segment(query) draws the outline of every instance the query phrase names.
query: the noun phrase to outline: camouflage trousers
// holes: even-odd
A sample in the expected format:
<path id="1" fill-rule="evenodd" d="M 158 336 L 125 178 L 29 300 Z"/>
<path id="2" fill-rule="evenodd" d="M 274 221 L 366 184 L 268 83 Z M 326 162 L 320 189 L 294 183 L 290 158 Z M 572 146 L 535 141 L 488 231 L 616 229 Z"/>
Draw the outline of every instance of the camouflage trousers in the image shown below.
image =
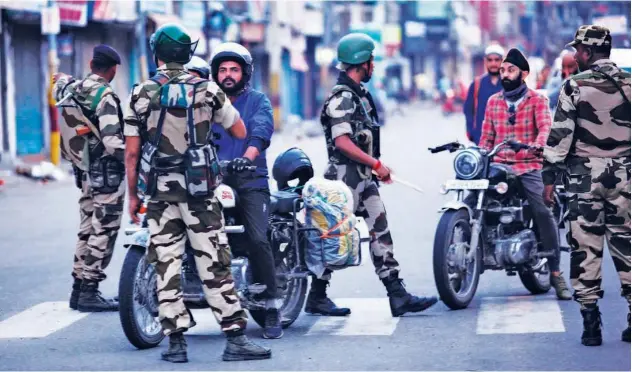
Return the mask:
<path id="1" fill-rule="evenodd" d="M 568 240 L 571 247 L 571 282 L 574 289 L 574 299 L 582 305 L 594 303 L 603 296 L 604 292 L 601 288 L 602 276 L 601 269 L 605 238 L 621 282 L 621 294 L 630 303 L 630 255 L 631 251 L 630 220 L 630 158 L 618 159 L 597 158 L 583 159 L 575 158 L 569 166 L 569 177 L 566 187 L 569 194 L 569 213 L 570 229 L 568 235 Z"/>
<path id="2" fill-rule="evenodd" d="M 101 281 L 105 279 L 104 269 L 108 266 L 111 260 L 116 240 L 121 223 L 125 193 L 125 182 L 121 183 L 117 192 L 109 194 L 102 194 L 94 192 L 85 179 L 82 183 L 82 193 L 79 200 L 80 212 L 80 225 L 74 260 L 72 276 L 79 279 Z"/>
<path id="3" fill-rule="evenodd" d="M 340 165 L 330 165 L 324 177 L 333 180 L 341 180 L 349 187 L 352 192 L 354 200 L 354 212 L 356 216 L 364 218 L 371 236 L 370 247 L 371 258 L 376 272 L 380 279 L 388 277 L 391 273 L 395 273 L 399 272 L 399 265 L 394 257 L 392 237 L 388 225 L 386 210 L 379 193 L 377 184 L 370 179 L 363 179 L 356 170 L 356 166 Z M 328 280 L 329 273 L 322 278 Z"/>
<path id="4" fill-rule="evenodd" d="M 159 317 L 164 333 L 168 335 L 173 332 L 186 330 L 195 325 L 183 301 L 181 278 L 182 262 L 187 236 L 193 249 L 195 263 L 200 276 L 205 297 L 214 315 L 224 332 L 246 328 L 247 316 L 241 305 L 236 293 L 231 272 L 231 254 L 226 235 L 223 231 L 224 221 L 220 205 L 217 198 L 180 203 L 149 200 L 147 211 L 148 226 L 150 234 L 150 244 L 148 250 L 148 261 L 155 264 L 157 276 L 157 292 L 159 303 Z"/>

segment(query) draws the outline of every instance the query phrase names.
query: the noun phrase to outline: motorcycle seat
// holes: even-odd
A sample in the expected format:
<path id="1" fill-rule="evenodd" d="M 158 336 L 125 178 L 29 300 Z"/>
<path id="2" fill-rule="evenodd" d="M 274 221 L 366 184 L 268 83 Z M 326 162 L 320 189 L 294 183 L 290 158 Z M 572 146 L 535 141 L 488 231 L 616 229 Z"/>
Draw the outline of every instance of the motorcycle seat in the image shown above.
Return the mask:
<path id="1" fill-rule="evenodd" d="M 294 202 L 298 199 L 300 199 L 300 195 L 296 193 L 287 191 L 276 191 L 271 193 L 270 212 L 273 213 L 289 213 L 293 212 L 293 208 Z"/>

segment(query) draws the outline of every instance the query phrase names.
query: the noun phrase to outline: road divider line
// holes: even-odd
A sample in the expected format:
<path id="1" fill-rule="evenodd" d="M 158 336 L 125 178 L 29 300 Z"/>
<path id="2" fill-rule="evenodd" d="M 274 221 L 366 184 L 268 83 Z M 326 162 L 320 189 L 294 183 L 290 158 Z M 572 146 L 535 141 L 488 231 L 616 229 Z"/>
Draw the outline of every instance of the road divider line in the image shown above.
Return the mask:
<path id="1" fill-rule="evenodd" d="M 477 334 L 483 335 L 498 334 L 556 333 L 565 331 L 561 310 L 556 299 L 549 297 L 521 296 L 513 296 L 509 297 L 483 297 L 477 320 Z"/>
<path id="2" fill-rule="evenodd" d="M 0 322 L 0 339 L 27 338 L 42 338 L 68 326 L 89 315 L 89 313 L 83 313 L 70 309 L 66 300 L 62 302 L 46 302 L 38 304 L 11 317 Z"/>
<path id="3" fill-rule="evenodd" d="M 324 335 L 345 336 L 389 336 L 393 334 L 396 328 L 400 318 L 394 318 L 391 314 L 388 298 L 341 298 L 333 300 L 338 307 L 350 307 L 352 312 L 348 317 L 331 317 L 319 316 L 317 320 L 306 334 L 306 336 Z"/>

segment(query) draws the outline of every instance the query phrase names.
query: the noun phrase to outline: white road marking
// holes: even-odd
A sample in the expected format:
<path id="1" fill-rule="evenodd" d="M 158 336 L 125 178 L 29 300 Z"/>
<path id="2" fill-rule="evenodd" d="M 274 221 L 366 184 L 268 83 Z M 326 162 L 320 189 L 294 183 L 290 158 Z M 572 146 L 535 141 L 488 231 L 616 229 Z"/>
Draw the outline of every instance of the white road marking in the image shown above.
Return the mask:
<path id="1" fill-rule="evenodd" d="M 67 300 L 62 302 L 45 302 L 36 305 L 7 319 L 0 322 L 0 339 L 23 338 L 42 338 L 70 325 L 87 316 L 90 313 L 83 313 L 69 309 Z"/>
<path id="2" fill-rule="evenodd" d="M 511 297 L 491 297 L 483 298 L 477 321 L 477 334 L 485 335 L 494 334 L 513 334 L 565 332 L 561 311 L 556 299 L 549 297 L 521 296 L 513 296 Z"/>
<path id="3" fill-rule="evenodd" d="M 396 328 L 400 318 L 392 317 L 389 304 L 388 298 L 342 298 L 333 300 L 338 307 L 350 307 L 352 312 L 348 317 L 327 317 L 319 316 L 318 319 L 306 334 L 307 336 L 320 335 L 351 336 L 388 336 L 392 335 Z"/>

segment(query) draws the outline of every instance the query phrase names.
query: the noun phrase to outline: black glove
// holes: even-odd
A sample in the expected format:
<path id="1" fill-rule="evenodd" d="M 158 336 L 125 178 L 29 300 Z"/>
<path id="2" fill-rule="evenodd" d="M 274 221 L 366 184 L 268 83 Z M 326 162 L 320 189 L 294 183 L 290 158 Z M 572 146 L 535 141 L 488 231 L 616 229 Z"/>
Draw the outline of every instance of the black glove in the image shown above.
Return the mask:
<path id="1" fill-rule="evenodd" d="M 238 173 L 242 172 L 248 167 L 252 165 L 252 161 L 249 159 L 245 157 L 240 157 L 242 158 L 237 158 L 231 161 L 231 163 L 229 169 L 231 173 Z"/>

